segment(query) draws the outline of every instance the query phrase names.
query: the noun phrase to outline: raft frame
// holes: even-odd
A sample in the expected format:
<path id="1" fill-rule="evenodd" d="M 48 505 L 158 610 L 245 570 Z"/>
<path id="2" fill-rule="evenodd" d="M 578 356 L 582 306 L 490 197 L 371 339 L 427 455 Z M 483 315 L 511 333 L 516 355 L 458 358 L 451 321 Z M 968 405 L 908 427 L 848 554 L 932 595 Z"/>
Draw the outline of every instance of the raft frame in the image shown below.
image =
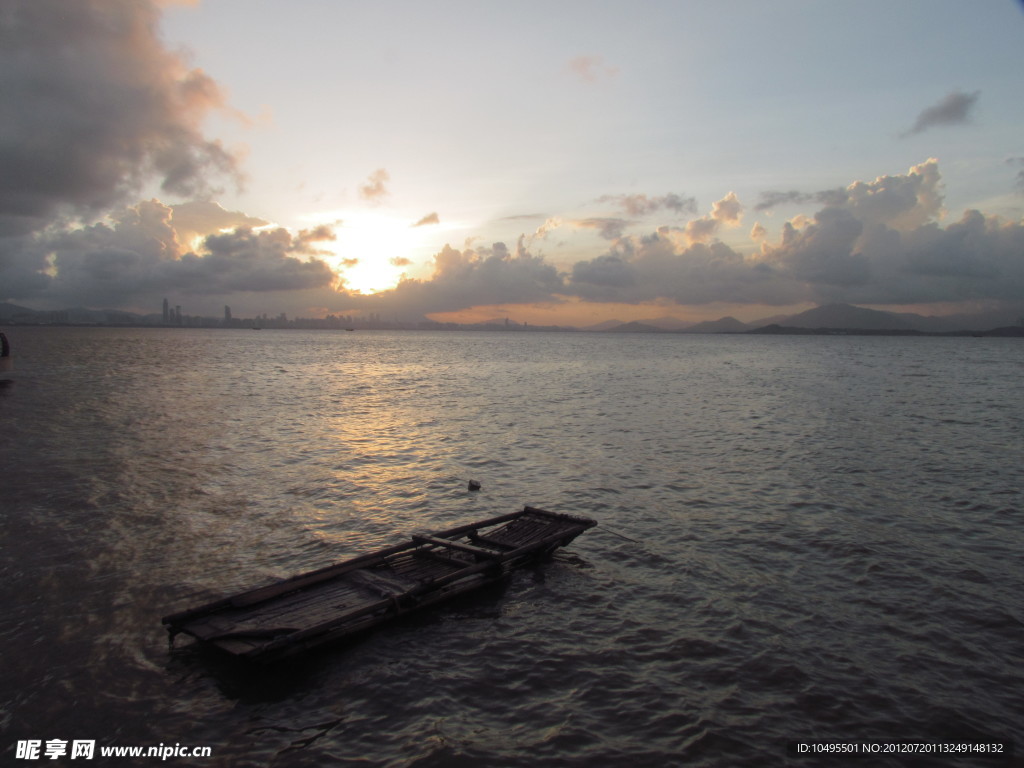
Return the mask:
<path id="1" fill-rule="evenodd" d="M 597 525 L 592 519 L 525 506 L 524 510 L 431 533 L 414 534 L 409 541 L 163 617 L 172 648 L 177 634 L 187 634 L 203 645 L 212 646 L 238 658 L 263 662 L 289 657 L 352 635 L 411 612 L 431 606 L 500 581 L 515 569 L 568 544 L 584 531 Z"/>

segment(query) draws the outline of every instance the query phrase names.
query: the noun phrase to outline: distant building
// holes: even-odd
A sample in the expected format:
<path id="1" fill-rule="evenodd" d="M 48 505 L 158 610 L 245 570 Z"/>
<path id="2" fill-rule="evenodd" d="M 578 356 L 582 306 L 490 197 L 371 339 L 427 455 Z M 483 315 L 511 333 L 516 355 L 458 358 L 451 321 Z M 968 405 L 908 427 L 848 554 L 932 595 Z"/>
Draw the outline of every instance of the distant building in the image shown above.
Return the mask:
<path id="1" fill-rule="evenodd" d="M 230 306 L 226 305 L 224 307 L 224 321 L 225 325 L 229 325 L 231 321 L 232 317 Z"/>
<path id="2" fill-rule="evenodd" d="M 169 304 L 167 298 L 163 298 L 163 324 L 168 325 L 170 320 L 169 311 Z"/>

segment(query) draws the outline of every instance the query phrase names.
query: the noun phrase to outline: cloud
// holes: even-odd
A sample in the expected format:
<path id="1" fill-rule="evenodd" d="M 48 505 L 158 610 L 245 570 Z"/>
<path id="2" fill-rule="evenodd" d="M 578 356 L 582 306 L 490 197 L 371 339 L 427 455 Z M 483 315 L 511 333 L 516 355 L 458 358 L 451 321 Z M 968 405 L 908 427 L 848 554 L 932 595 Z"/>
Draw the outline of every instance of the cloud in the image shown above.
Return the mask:
<path id="1" fill-rule="evenodd" d="M 552 301 L 563 287 L 563 281 L 557 270 L 543 259 L 528 252 L 524 245 L 524 238 L 520 238 L 514 253 L 502 241 L 483 248 L 459 250 L 448 245 L 435 255 L 433 274 L 429 280 L 403 279 L 395 289 L 371 295 L 350 297 L 348 305 L 356 309 L 385 312 L 407 317 L 418 317 L 434 312 L 454 311 L 475 306 Z"/>
<path id="2" fill-rule="evenodd" d="M 584 83 L 595 83 L 600 80 L 614 77 L 619 72 L 616 67 L 605 66 L 602 56 L 580 55 L 568 61 L 568 69 Z"/>
<path id="3" fill-rule="evenodd" d="M 787 192 L 779 191 L 765 191 L 760 194 L 760 202 L 754 206 L 754 211 L 766 211 L 780 205 L 815 203 L 825 205 L 840 204 L 847 199 L 847 191 L 841 188 L 809 193 L 805 193 L 793 190 Z"/>
<path id="4" fill-rule="evenodd" d="M 596 217 L 579 220 L 576 220 L 571 223 L 578 228 L 591 229 L 596 230 L 601 237 L 607 240 L 614 240 L 622 237 L 624 229 L 630 222 L 624 219 L 605 217 Z M 547 224 L 541 228 L 546 230 Z"/>
<path id="5" fill-rule="evenodd" d="M 184 247 L 174 226 L 174 208 L 154 199 L 115 211 L 106 221 L 77 229 L 37 235 L 29 252 L 46 254 L 47 271 L 35 271 L 37 279 L 24 294 L 58 307 L 80 305 L 99 307 L 154 306 L 163 295 L 224 296 L 236 293 L 320 288 L 332 285 L 337 278 L 321 257 L 324 253 L 317 244 L 334 239 L 332 228 L 321 226 L 294 235 L 283 229 L 256 231 L 244 226 L 227 233 L 207 235 L 197 252 Z"/>
<path id="6" fill-rule="evenodd" d="M 411 226 L 416 227 L 430 225 L 436 225 L 440 223 L 439 216 L 435 211 L 426 215 Z"/>
<path id="7" fill-rule="evenodd" d="M 390 192 L 385 185 L 390 179 L 390 175 L 385 168 L 379 168 L 368 176 L 367 182 L 359 187 L 360 195 L 364 200 L 378 205 Z"/>
<path id="8" fill-rule="evenodd" d="M 548 215 L 541 213 L 533 213 L 529 214 L 520 214 L 503 217 L 499 220 L 504 221 L 514 221 L 527 220 L 546 219 Z"/>
<path id="9" fill-rule="evenodd" d="M 940 214 L 943 197 L 937 159 L 932 158 L 911 168 L 906 175 L 880 176 L 872 182 L 855 181 L 845 188 L 831 189 L 812 193 L 768 191 L 761 194 L 761 202 L 754 206 L 755 211 L 765 211 L 779 205 L 815 203 L 827 207 L 851 206 L 857 209 L 860 216 L 873 222 L 885 222 L 901 226 L 915 226 Z"/>
<path id="10" fill-rule="evenodd" d="M 200 128 L 206 116 L 227 106 L 218 85 L 200 69 L 190 68 L 182 56 L 165 49 L 159 36 L 159 10 L 152 2 L 111 2 L 104 0 L 16 0 L 5 7 L 0 25 L 0 165 L 0 235 L 17 235 L 39 230 L 60 214 L 95 216 L 124 201 L 150 179 L 156 179 L 166 194 L 203 197 L 216 191 L 212 179 L 242 180 L 235 157 L 218 142 L 204 138 Z"/>
<path id="11" fill-rule="evenodd" d="M 966 93 L 954 91 L 950 93 L 941 101 L 923 110 L 918 116 L 912 127 L 901 135 L 905 137 L 920 133 L 938 126 L 965 124 L 970 121 L 970 112 L 974 107 L 980 95 L 980 91 Z"/>
<path id="12" fill-rule="evenodd" d="M 1019 304 L 1024 292 L 1024 226 L 1019 222 L 1009 222 L 969 209 L 960 220 L 944 228 L 937 222 L 942 211 L 941 178 L 935 159 L 913 166 L 905 175 L 880 177 L 873 182 L 855 182 L 849 186 L 846 201 L 820 209 L 811 219 L 787 224 L 778 245 L 763 245 L 764 259 L 795 281 L 805 284 L 809 300 L 881 304 L 908 304 L 986 299 Z"/>
<path id="13" fill-rule="evenodd" d="M 705 242 L 711 238 L 717 231 L 719 224 L 716 220 L 709 216 L 690 221 L 686 226 L 684 231 L 686 236 L 690 243 L 698 243 Z"/>
<path id="14" fill-rule="evenodd" d="M 620 206 L 628 215 L 636 217 L 648 216 L 663 210 L 670 210 L 677 214 L 690 213 L 697 213 L 697 204 L 695 198 L 682 196 L 674 193 L 670 193 L 660 197 L 649 197 L 645 194 L 623 195 L 606 195 L 598 198 L 598 202 L 613 202 Z"/>
<path id="15" fill-rule="evenodd" d="M 683 231 L 689 243 L 701 243 L 706 242 L 714 236 L 722 225 L 733 227 L 738 226 L 742 218 L 743 208 L 734 192 L 730 192 L 726 197 L 713 203 L 711 213 L 699 219 L 692 220 L 688 223 Z"/>
<path id="16" fill-rule="evenodd" d="M 1015 180 L 1015 184 L 1016 188 L 1019 193 L 1024 193 L 1024 157 L 1016 157 L 1007 159 L 1006 163 L 1012 166 L 1017 166 L 1021 168 L 1017 173 Z"/>
<path id="17" fill-rule="evenodd" d="M 184 203 L 171 205 L 172 213 L 171 223 L 179 240 L 187 246 L 196 240 L 229 229 L 244 227 L 252 228 L 266 226 L 270 223 L 260 218 L 247 215 L 239 211 L 228 211 L 218 203 L 210 201 L 192 201 Z"/>
<path id="18" fill-rule="evenodd" d="M 546 218 L 544 223 L 535 230 L 534 238 L 544 239 L 548 234 L 561 227 L 563 223 L 562 219 L 556 217 Z"/>
<path id="19" fill-rule="evenodd" d="M 864 224 L 847 208 L 827 208 L 815 214 L 814 223 L 799 231 L 790 222 L 785 225 L 783 236 L 784 248 L 777 252 L 779 262 L 784 263 L 787 273 L 800 283 L 827 286 L 843 286 L 864 284 L 869 278 L 869 266 L 866 258 L 854 247 L 864 230 Z"/>
<path id="20" fill-rule="evenodd" d="M 743 208 L 734 192 L 730 192 L 726 197 L 714 203 L 712 207 L 711 218 L 718 222 L 730 226 L 738 226 L 743 214 Z"/>
<path id="21" fill-rule="evenodd" d="M 910 168 L 906 175 L 877 177 L 873 182 L 855 181 L 846 188 L 846 200 L 842 203 L 834 202 L 831 207 L 849 207 L 857 217 L 868 226 L 884 224 L 898 229 L 908 229 L 919 226 L 939 216 L 943 199 L 938 161 L 933 158 Z"/>
<path id="22" fill-rule="evenodd" d="M 581 261 L 573 266 L 565 289 L 566 293 L 589 301 L 639 303 L 667 300 L 681 304 L 699 304 L 722 301 L 786 304 L 801 300 L 802 288 L 788 280 L 779 269 L 746 258 L 722 242 L 685 244 L 684 238 L 675 237 L 679 230 L 661 228 L 646 237 L 624 239 L 614 244 L 610 252 L 589 261 Z"/>
<path id="23" fill-rule="evenodd" d="M 745 210 L 734 192 L 713 203 L 709 213 L 682 226 L 660 226 L 645 236 L 624 234 L 625 219 L 601 218 L 568 221 L 572 226 L 596 229 L 610 241 L 606 252 L 571 264 L 563 274 L 542 258 L 528 252 L 521 237 L 514 253 L 501 243 L 485 248 L 458 250 L 448 246 L 435 256 L 434 274 L 426 280 L 404 280 L 395 290 L 356 299 L 358 306 L 397 313 L 413 311 L 421 315 L 487 305 L 555 301 L 568 297 L 590 302 L 706 304 L 714 302 L 789 305 L 797 303 L 842 301 L 870 304 L 918 304 L 988 299 L 1013 304 L 1024 292 L 1024 225 L 968 211 L 959 222 L 942 227 L 942 181 L 937 161 L 931 159 L 911 167 L 906 173 L 881 176 L 871 181 L 855 181 L 841 189 L 803 195 L 820 206 L 818 210 L 792 218 L 773 242 L 763 225 L 755 223 L 750 236 L 761 247 L 750 252 L 715 239 L 723 227 L 739 227 Z"/>
<path id="24" fill-rule="evenodd" d="M 766 228 L 756 223 L 750 237 L 761 244 L 760 251 L 745 254 L 713 238 L 719 225 L 740 223 L 741 206 L 731 193 L 714 205 L 711 214 L 692 221 L 682 228 L 662 226 L 650 235 L 621 237 L 602 256 L 574 263 L 566 280 L 565 294 L 591 301 L 636 303 L 667 300 L 683 304 L 722 302 L 778 305 L 805 302 L 843 302 L 884 305 L 989 300 L 1020 306 L 1024 289 L 1024 224 L 968 210 L 960 220 L 943 228 L 939 222 L 942 212 L 942 183 L 937 161 L 932 159 L 909 168 L 908 173 L 852 182 L 841 193 L 811 194 L 806 199 L 830 200 L 811 215 L 800 215 L 785 224 L 777 241 L 769 243 Z"/>

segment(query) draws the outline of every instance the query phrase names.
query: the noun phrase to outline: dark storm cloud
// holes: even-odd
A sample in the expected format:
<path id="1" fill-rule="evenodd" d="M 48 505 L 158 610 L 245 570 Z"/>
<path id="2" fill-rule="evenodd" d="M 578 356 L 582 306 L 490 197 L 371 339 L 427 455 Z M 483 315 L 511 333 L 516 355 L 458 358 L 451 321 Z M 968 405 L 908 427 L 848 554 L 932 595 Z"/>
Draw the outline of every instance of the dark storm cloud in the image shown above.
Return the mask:
<path id="1" fill-rule="evenodd" d="M 199 69 L 190 69 L 181 57 L 166 50 L 158 38 L 158 11 L 152 3 L 136 0 L 10 0 L 0 12 L 0 168 L 0 234 L 16 235 L 38 230 L 62 213 L 99 214 L 137 190 L 146 179 L 157 178 L 168 195 L 205 195 L 212 191 L 209 179 L 217 175 L 238 178 L 235 160 L 218 142 L 205 139 L 199 129 L 205 114 L 224 105 L 217 84 Z"/>
<path id="2" fill-rule="evenodd" d="M 907 136 L 921 133 L 934 127 L 969 123 L 971 111 L 974 107 L 980 95 L 980 90 L 972 93 L 952 92 L 939 102 L 923 110 L 918 116 L 914 124 L 903 136 Z"/>

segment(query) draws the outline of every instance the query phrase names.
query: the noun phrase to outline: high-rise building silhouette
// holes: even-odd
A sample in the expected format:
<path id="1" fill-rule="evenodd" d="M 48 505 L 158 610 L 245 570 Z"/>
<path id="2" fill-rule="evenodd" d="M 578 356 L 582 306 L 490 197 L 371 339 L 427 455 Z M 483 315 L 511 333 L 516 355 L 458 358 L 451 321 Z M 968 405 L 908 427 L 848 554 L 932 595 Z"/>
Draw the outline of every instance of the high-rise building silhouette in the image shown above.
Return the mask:
<path id="1" fill-rule="evenodd" d="M 167 298 L 163 298 L 163 324 L 169 324 L 169 304 Z"/>

